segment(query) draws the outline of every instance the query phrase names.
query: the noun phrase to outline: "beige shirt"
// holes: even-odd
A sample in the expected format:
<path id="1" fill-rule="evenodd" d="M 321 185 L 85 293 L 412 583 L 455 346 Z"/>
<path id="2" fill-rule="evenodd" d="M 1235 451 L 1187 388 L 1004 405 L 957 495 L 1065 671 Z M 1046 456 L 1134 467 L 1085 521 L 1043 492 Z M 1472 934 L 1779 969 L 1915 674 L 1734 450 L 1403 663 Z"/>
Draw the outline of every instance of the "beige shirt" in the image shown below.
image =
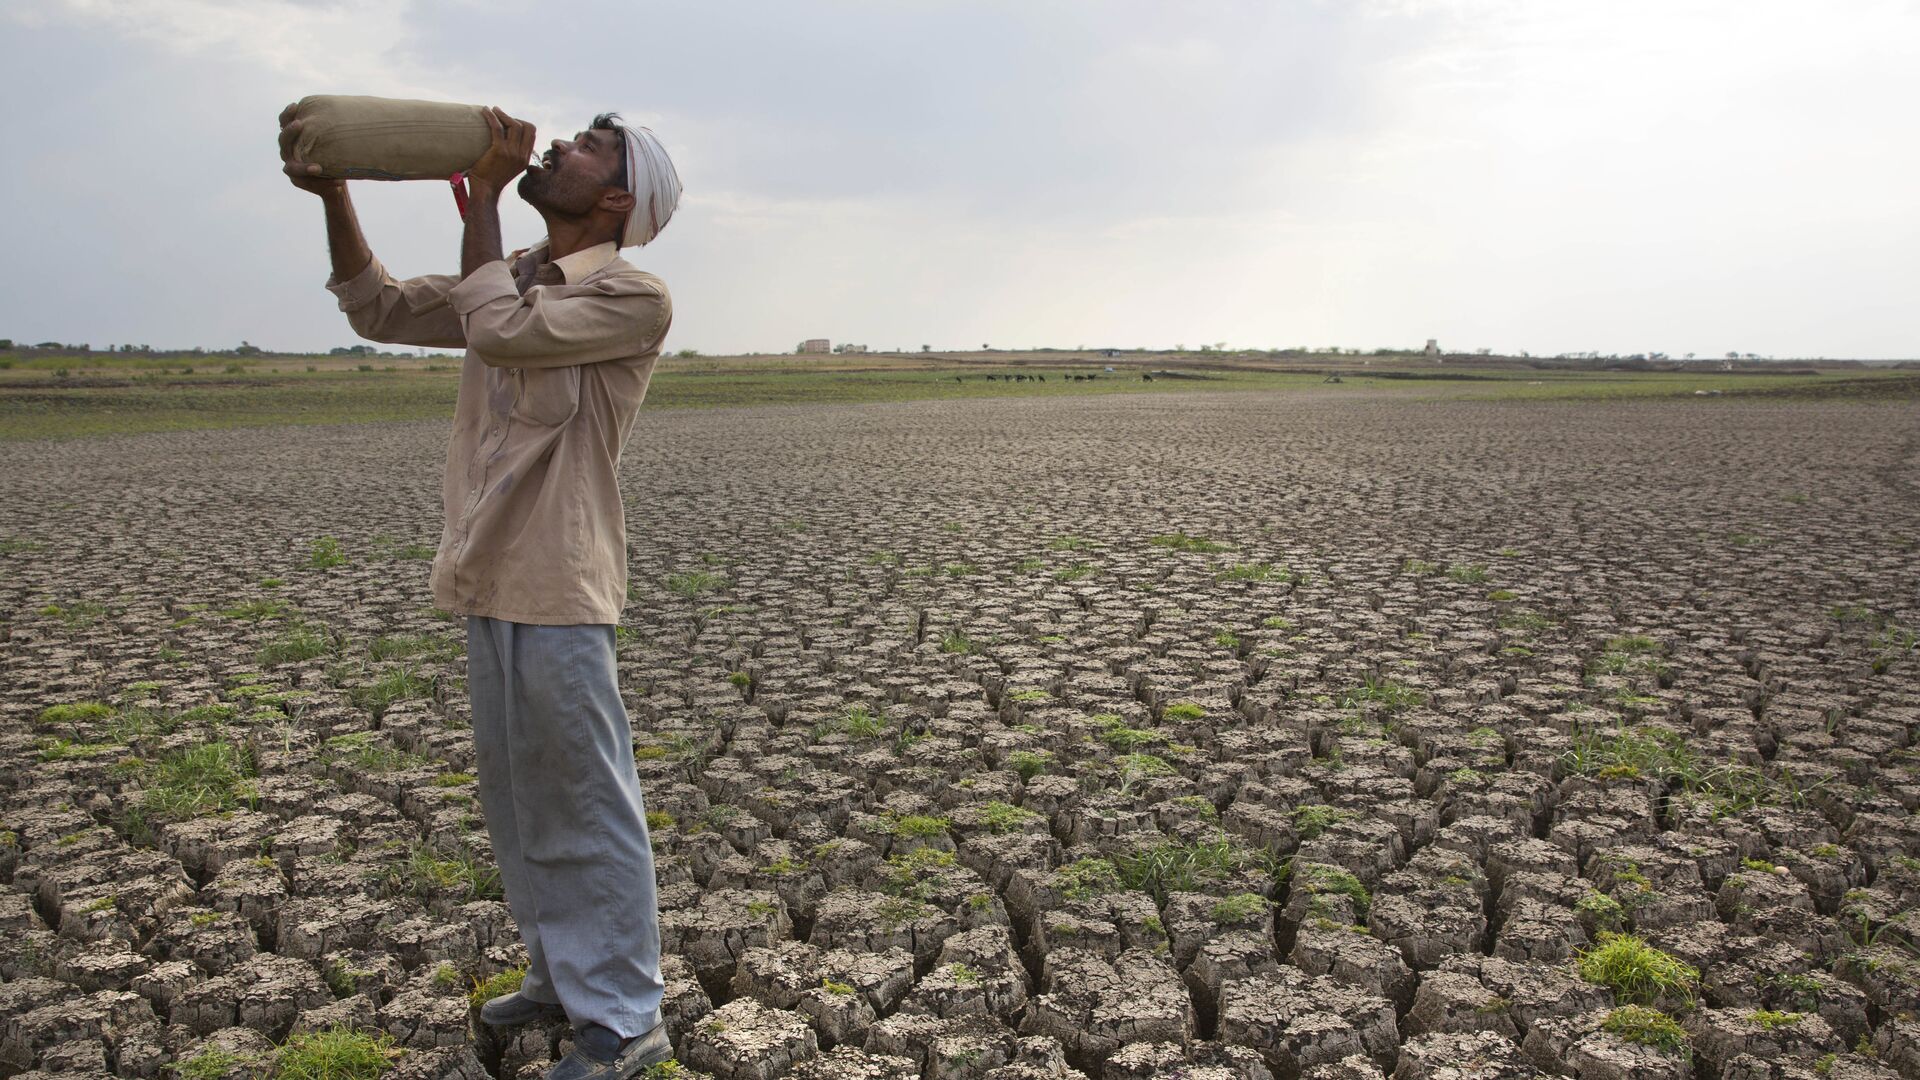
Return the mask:
<path id="1" fill-rule="evenodd" d="M 443 488 L 445 526 L 430 576 L 435 603 L 449 612 L 534 624 L 616 623 L 626 598 L 625 514 L 617 482 L 618 463 L 671 320 L 671 300 L 662 281 L 619 258 L 611 241 L 548 263 L 544 246 L 481 267 L 464 279 L 439 274 L 396 281 L 376 259 L 351 281 L 327 283 L 356 332 L 374 341 L 432 347 L 466 347 Z"/>

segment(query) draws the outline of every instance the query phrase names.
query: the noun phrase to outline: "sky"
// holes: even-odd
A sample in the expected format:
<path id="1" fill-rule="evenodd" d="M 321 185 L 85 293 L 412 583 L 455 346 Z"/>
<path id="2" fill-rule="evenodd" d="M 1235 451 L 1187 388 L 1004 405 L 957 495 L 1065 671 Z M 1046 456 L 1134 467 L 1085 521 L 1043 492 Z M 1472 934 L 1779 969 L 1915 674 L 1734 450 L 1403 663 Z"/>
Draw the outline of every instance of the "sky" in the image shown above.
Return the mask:
<path id="1" fill-rule="evenodd" d="M 1333 0 L 728 2 L 403 0 L 0 0 L 0 135 L 14 156 L 0 177 L 11 257 L 0 261 L 0 338 L 307 351 L 357 343 L 329 294 L 321 208 L 279 173 L 274 120 L 284 104 L 311 93 L 353 93 L 495 104 L 538 125 L 542 145 L 608 108 L 653 128 L 674 157 L 686 190 L 678 214 L 655 241 L 624 256 L 667 281 L 676 306 L 669 350 L 786 352 L 809 336 L 906 350 L 1045 347 L 1416 348 L 1432 337 L 1448 350 L 1909 358 L 1920 356 L 1920 149 L 1911 114 L 1920 97 L 1920 0 Z M 460 224 L 445 184 L 356 182 L 354 194 L 374 252 L 399 276 L 457 269 Z M 502 204 L 508 248 L 538 240 L 541 221 L 511 193 Z"/>

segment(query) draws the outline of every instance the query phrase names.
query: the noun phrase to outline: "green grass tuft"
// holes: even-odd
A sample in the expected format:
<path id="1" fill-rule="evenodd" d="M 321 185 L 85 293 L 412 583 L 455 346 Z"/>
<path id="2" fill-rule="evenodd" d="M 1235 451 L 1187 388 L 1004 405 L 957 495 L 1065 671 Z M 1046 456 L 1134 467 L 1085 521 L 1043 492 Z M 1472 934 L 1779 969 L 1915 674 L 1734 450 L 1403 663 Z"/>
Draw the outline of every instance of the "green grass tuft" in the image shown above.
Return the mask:
<path id="1" fill-rule="evenodd" d="M 345 565 L 347 558 L 339 539 L 325 535 L 310 542 L 307 566 L 312 569 L 326 570 Z"/>
<path id="2" fill-rule="evenodd" d="M 1657 1010 L 1637 1005 L 1627 1005 L 1611 1010 L 1602 1023 L 1602 1029 L 1630 1042 L 1673 1052 L 1686 1053 L 1689 1047 L 1688 1038 L 1683 1028 L 1669 1016 Z"/>
<path id="3" fill-rule="evenodd" d="M 1577 970 L 1584 980 L 1611 988 L 1622 1003 L 1652 1006 L 1668 1000 L 1691 1002 L 1701 979 L 1698 970 L 1632 935 L 1602 932 L 1596 946 L 1578 953 Z"/>
<path id="4" fill-rule="evenodd" d="M 476 980 L 468 995 L 469 1003 L 476 1007 L 495 997 L 518 991 L 522 985 L 526 971 L 526 966 L 517 966 L 492 975 L 483 980 Z"/>
<path id="5" fill-rule="evenodd" d="M 324 1031 L 295 1033 L 276 1053 L 270 1080 L 372 1080 L 391 1070 L 401 1053 L 389 1035 L 359 1032 L 343 1026 L 337 1026 Z"/>

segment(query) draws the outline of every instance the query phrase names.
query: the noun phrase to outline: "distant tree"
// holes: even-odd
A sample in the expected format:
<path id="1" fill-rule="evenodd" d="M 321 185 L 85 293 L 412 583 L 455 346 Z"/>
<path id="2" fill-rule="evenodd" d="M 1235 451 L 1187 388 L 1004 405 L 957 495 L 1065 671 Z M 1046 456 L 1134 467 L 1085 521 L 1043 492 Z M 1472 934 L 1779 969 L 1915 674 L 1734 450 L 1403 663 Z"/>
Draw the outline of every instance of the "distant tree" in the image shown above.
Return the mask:
<path id="1" fill-rule="evenodd" d="M 249 342 L 243 339 L 239 346 L 232 350 L 234 356 L 255 356 L 260 355 L 263 351 L 260 347 L 253 345 Z"/>
<path id="2" fill-rule="evenodd" d="M 981 347 L 982 350 L 991 351 L 991 344 L 983 343 Z"/>
<path id="3" fill-rule="evenodd" d="M 1694 359 L 1696 354 L 1693 352 L 1689 352 L 1685 355 L 1685 359 L 1690 361 Z"/>
<path id="4" fill-rule="evenodd" d="M 931 348 L 930 344 L 921 344 L 921 351 L 924 353 L 930 352 Z"/>
<path id="5" fill-rule="evenodd" d="M 11 338 L 0 339 L 0 350 L 10 351 L 15 346 Z"/>
<path id="6" fill-rule="evenodd" d="M 1731 351 L 1725 354 L 1725 359 L 1730 360 L 1734 360 L 1739 359 L 1741 354 L 1736 351 Z"/>
<path id="7" fill-rule="evenodd" d="M 702 355 L 699 350 L 691 348 L 687 348 L 678 351 L 677 356 L 684 358 L 689 358 L 698 357 Z"/>

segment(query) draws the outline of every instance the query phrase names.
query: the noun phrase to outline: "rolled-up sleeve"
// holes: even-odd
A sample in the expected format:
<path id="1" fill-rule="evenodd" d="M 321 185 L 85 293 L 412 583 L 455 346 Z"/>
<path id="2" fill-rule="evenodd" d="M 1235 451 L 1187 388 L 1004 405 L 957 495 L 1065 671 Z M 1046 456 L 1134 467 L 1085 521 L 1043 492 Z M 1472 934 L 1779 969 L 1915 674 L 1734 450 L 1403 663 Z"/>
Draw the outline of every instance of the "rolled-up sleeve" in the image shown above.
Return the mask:
<path id="1" fill-rule="evenodd" d="M 466 344 L 478 358 L 490 366 L 531 368 L 572 366 L 630 357 L 656 347 L 670 316 L 668 297 L 655 283 L 638 274 L 615 274 L 577 285 L 535 285 L 520 295 L 506 261 L 496 261 L 480 267 L 450 290 L 447 302 L 463 323 Z"/>
<path id="2" fill-rule="evenodd" d="M 467 345 L 460 318 L 448 305 L 447 296 L 457 279 L 450 275 L 429 275 L 403 280 L 393 279 L 376 257 L 361 272 L 344 282 L 330 278 L 327 284 L 356 333 L 368 339 L 391 344 L 458 348 Z"/>

